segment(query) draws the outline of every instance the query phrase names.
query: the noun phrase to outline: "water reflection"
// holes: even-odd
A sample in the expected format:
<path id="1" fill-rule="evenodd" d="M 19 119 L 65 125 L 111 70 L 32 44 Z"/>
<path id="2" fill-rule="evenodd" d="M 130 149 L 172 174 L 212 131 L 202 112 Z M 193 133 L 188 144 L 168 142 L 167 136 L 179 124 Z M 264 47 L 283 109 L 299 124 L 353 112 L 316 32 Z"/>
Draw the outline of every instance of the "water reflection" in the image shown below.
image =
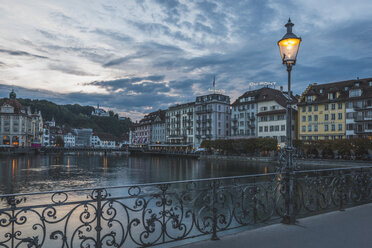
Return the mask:
<path id="1" fill-rule="evenodd" d="M 187 158 L 175 157 L 141 156 L 119 157 L 121 156 L 103 156 L 103 154 L 95 153 L 86 154 L 80 153 L 75 154 L 56 155 L 40 155 L 9 157 L 0 157 L 0 193 L 8 193 L 29 192 L 88 187 L 106 186 L 154 182 L 182 180 L 204 178 L 230 176 L 236 176 L 260 173 L 268 173 L 274 170 L 273 166 L 236 161 L 202 160 Z"/>

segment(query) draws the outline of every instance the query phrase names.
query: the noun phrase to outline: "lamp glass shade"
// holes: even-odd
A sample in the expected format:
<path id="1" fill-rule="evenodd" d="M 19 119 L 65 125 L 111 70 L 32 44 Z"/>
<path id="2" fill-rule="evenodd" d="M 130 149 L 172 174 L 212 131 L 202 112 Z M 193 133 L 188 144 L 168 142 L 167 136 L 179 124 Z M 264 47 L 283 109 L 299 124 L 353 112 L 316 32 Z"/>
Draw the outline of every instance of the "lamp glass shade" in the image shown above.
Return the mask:
<path id="1" fill-rule="evenodd" d="M 288 39 L 283 39 L 278 42 L 278 44 L 280 51 L 283 63 L 284 64 L 295 64 L 298 51 L 301 40 L 301 38 L 286 38 Z"/>

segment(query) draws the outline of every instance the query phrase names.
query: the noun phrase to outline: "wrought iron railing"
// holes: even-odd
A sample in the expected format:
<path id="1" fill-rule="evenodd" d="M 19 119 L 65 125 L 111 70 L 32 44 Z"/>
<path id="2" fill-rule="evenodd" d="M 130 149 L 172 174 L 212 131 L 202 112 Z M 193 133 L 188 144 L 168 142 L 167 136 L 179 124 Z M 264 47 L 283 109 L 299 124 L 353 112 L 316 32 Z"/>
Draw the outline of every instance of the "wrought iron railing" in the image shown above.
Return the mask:
<path id="1" fill-rule="evenodd" d="M 142 184 L 126 186 L 23 194 L 0 195 L 0 247 L 143 247 L 168 243 L 205 235 L 209 235 L 212 239 L 216 239 L 219 232 L 232 229 L 280 221 L 286 211 L 285 198 L 285 181 L 281 174 L 270 173 L 256 175 L 159 183 Z M 295 171 L 292 175 L 295 179 L 295 211 L 297 217 L 301 217 L 344 208 L 372 201 L 372 167 L 300 171 Z"/>

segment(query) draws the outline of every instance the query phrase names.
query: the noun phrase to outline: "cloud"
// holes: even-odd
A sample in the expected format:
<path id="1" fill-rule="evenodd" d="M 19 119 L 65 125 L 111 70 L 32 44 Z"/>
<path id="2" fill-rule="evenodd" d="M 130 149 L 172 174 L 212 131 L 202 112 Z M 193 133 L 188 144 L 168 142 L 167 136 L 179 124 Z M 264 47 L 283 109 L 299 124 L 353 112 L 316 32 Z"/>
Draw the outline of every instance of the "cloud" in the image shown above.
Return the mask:
<path id="1" fill-rule="evenodd" d="M 13 50 L 0 49 L 0 53 L 5 53 L 9 55 L 16 56 L 24 56 L 37 58 L 44 59 L 48 59 L 48 57 L 43 56 L 29 53 L 29 52 Z"/>
<path id="2" fill-rule="evenodd" d="M 20 0 L 12 4 L 0 3 L 1 23 L 0 52 L 2 56 L 0 66 L 2 92 L 7 95 L 7 83 L 19 88 L 20 94 L 33 98 L 41 97 L 63 103 L 99 104 L 128 113 L 137 114 L 148 112 L 150 107 L 154 109 L 163 108 L 176 103 L 194 100 L 196 95 L 207 94 L 215 75 L 217 87 L 224 90 L 233 98 L 250 88 L 248 82 L 271 81 L 287 86 L 287 73 L 281 61 L 276 42 L 285 34 L 284 25 L 290 15 L 295 24 L 294 32 L 302 38 L 297 64 L 292 70 L 292 80 L 295 93 L 301 93 L 308 83 L 316 82 L 323 83 L 360 77 L 371 77 L 372 39 L 372 25 L 370 21 L 370 10 L 372 6 L 370 1 L 355 0 L 352 5 L 347 0 L 313 1 L 261 1 L 257 0 L 237 1 L 226 0 L 214 1 L 157 0 L 153 1 L 129 0 L 124 3 L 95 0 L 74 1 L 70 0 L 49 3 L 37 2 L 30 4 L 25 0 Z M 22 16 L 14 16 L 14 8 L 22 12 Z M 21 88 L 25 85 L 30 85 L 32 89 Z"/>

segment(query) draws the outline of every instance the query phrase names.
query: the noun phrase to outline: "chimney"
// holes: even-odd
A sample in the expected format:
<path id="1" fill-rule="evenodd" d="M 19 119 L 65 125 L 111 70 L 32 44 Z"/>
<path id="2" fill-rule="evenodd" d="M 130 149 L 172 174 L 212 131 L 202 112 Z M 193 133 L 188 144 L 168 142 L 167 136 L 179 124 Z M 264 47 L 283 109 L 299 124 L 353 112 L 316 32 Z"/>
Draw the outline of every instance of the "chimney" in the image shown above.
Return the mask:
<path id="1" fill-rule="evenodd" d="M 283 92 L 283 86 L 280 86 L 280 91 Z"/>

